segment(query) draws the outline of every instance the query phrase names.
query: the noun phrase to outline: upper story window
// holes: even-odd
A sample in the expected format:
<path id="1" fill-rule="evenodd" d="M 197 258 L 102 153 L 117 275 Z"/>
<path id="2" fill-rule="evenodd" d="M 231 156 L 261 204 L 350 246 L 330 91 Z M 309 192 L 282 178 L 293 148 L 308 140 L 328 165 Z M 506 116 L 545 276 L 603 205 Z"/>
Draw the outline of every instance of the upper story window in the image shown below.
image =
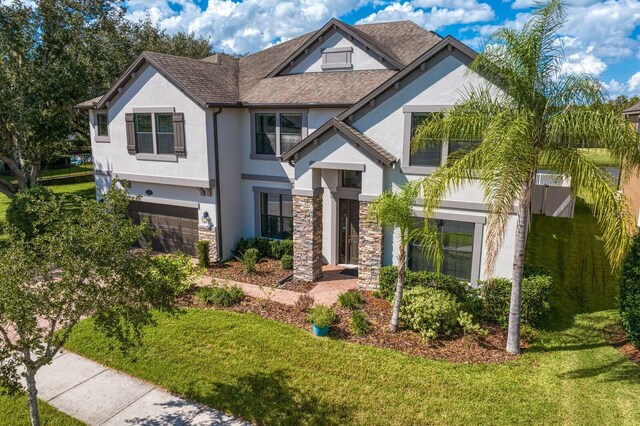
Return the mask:
<path id="1" fill-rule="evenodd" d="M 108 137 L 108 118 L 106 113 L 100 113 L 96 114 L 96 126 L 97 136 L 104 137 Z"/>
<path id="2" fill-rule="evenodd" d="M 322 54 L 322 60 L 321 69 L 326 70 L 337 69 L 352 68 L 352 55 L 353 47 L 335 47 L 333 48 L 327 48 L 323 49 Z"/>
<path id="3" fill-rule="evenodd" d="M 258 112 L 254 114 L 254 128 L 252 154 L 252 158 L 263 159 L 273 159 L 292 148 L 306 136 L 306 113 L 298 112 Z"/>
<path id="4" fill-rule="evenodd" d="M 443 249 L 443 263 L 441 268 L 441 272 L 446 275 L 450 275 L 464 281 L 471 282 L 473 255 L 474 232 L 475 224 L 470 222 L 464 222 L 448 220 L 430 220 L 432 224 L 437 226 L 440 239 Z M 411 270 L 416 271 L 435 271 L 436 269 L 431 259 L 423 254 L 423 252 L 419 246 L 412 243 L 409 247 L 408 265 Z"/>
<path id="5" fill-rule="evenodd" d="M 345 188 L 362 188 L 362 172 L 360 171 L 347 170 L 343 170 L 341 174 L 341 186 Z"/>
<path id="6" fill-rule="evenodd" d="M 136 148 L 136 152 L 146 154 L 174 154 L 174 141 L 173 114 L 169 113 L 134 113 Z"/>
<path id="7" fill-rule="evenodd" d="M 415 152 L 412 146 L 409 158 L 409 165 L 414 166 L 420 166 L 437 167 L 441 164 L 442 158 L 442 143 L 434 144 L 425 143 L 425 145 Z M 410 132 L 411 136 L 411 143 L 414 144 L 413 140 L 417 129 L 424 121 L 429 119 L 431 113 L 411 113 L 411 128 Z"/>

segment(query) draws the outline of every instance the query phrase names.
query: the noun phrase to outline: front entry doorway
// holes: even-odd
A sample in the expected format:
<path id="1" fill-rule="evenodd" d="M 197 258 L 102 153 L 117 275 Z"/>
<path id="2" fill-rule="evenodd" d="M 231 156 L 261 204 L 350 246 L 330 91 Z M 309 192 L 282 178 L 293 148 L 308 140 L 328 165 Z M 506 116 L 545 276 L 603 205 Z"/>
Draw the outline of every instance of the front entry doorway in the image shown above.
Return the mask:
<path id="1" fill-rule="evenodd" d="M 338 260 L 340 264 L 358 265 L 359 247 L 359 200 L 339 199 L 339 235 Z"/>

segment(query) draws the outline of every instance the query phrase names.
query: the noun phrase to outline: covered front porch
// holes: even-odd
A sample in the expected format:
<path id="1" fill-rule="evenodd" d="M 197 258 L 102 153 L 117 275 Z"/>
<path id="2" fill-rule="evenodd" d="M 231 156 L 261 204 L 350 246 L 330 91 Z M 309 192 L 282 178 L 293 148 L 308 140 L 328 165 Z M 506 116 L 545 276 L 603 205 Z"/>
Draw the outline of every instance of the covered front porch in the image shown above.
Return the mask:
<path id="1" fill-rule="evenodd" d="M 383 232 L 380 226 L 369 219 L 370 203 L 383 192 L 384 169 L 393 165 L 395 158 L 367 137 L 343 123 L 337 122 L 310 141 L 302 141 L 295 154 L 289 153 L 295 165 L 295 183 L 292 191 L 293 203 L 294 278 L 306 281 L 318 281 L 323 272 L 322 265 L 339 265 L 346 268 L 357 268 L 359 288 L 372 289 L 377 288 L 383 252 Z"/>

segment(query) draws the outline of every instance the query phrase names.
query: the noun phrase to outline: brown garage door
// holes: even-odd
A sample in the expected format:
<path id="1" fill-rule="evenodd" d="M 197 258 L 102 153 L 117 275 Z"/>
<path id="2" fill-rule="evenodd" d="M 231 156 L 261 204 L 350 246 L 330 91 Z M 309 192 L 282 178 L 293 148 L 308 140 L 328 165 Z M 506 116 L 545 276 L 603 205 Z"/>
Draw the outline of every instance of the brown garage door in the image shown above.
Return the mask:
<path id="1" fill-rule="evenodd" d="M 150 243 L 153 251 L 170 252 L 181 251 L 190 255 L 195 256 L 197 252 L 198 230 L 198 210 L 194 208 L 181 207 L 135 201 L 130 204 L 129 211 L 131 218 L 138 222 L 143 220 L 147 220 L 158 234 L 150 241 L 140 241 L 140 246 L 147 247 Z"/>

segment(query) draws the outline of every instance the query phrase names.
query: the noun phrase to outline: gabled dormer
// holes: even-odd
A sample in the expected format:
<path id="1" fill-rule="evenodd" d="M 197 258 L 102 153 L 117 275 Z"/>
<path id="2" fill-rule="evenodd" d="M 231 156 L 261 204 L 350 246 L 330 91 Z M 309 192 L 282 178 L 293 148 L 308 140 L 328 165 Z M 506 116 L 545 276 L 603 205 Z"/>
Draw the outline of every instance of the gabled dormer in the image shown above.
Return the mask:
<path id="1" fill-rule="evenodd" d="M 405 64 L 371 37 L 358 29 L 333 18 L 272 71 L 267 77 L 317 72 L 355 71 L 374 70 L 400 70 Z"/>

